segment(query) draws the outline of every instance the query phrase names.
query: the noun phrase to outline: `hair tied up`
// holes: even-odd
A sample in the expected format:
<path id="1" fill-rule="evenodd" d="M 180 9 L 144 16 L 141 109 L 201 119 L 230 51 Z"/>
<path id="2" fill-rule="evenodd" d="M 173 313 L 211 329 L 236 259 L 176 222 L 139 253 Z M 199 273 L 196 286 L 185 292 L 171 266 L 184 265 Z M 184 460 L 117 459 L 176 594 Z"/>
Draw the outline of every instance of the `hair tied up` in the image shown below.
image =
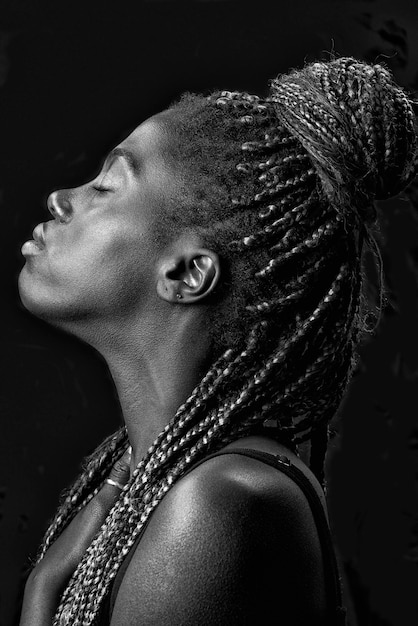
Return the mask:
<path id="1" fill-rule="evenodd" d="M 273 80 L 268 100 L 274 105 L 280 124 L 299 140 L 309 154 L 318 173 L 323 191 L 330 202 L 346 221 L 352 222 L 353 217 L 367 225 L 375 222 L 376 212 L 372 201 L 392 197 L 401 191 L 410 183 L 416 172 L 417 160 L 417 145 L 416 122 L 411 100 L 401 88 L 397 86 L 388 70 L 380 65 L 370 65 L 351 58 L 341 58 L 327 62 L 317 62 Z"/>

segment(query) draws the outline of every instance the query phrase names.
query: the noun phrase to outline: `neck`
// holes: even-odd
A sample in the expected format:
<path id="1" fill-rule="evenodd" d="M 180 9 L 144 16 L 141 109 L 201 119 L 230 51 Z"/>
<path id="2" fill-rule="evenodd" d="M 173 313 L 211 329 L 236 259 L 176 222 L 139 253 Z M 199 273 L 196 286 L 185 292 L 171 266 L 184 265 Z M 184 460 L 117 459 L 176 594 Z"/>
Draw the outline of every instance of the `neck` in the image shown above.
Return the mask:
<path id="1" fill-rule="evenodd" d="M 164 329 L 153 329 L 143 322 L 132 329 L 128 337 L 125 330 L 122 338 L 97 347 L 105 358 L 115 383 L 132 450 L 132 467 L 136 466 L 146 454 L 158 435 L 173 418 L 180 405 L 185 402 L 204 375 L 210 364 L 210 355 L 206 316 L 194 313 L 188 317 L 188 313 L 174 324 L 166 324 Z M 147 328 L 146 337 L 137 331 L 138 328 Z"/>

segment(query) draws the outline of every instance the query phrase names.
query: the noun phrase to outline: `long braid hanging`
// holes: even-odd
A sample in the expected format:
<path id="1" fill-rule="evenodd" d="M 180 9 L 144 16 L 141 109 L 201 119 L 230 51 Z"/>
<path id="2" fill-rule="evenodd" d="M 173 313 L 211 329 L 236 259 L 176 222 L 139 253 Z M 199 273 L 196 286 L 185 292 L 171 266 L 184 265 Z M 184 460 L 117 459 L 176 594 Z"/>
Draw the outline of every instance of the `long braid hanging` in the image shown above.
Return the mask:
<path id="1" fill-rule="evenodd" d="M 237 170 L 243 177 L 255 176 L 258 189 L 252 198 L 238 197 L 230 200 L 236 211 L 257 212 L 260 229 L 230 242 L 231 254 L 249 255 L 256 246 L 272 252 L 268 264 L 254 269 L 254 279 L 264 288 L 265 298 L 247 304 L 252 326 L 242 347 L 227 348 L 159 436 L 133 474 L 66 587 L 53 624 L 92 625 L 120 565 L 135 542 L 143 526 L 164 495 L 193 463 L 237 438 L 253 432 L 267 419 L 276 419 L 286 440 L 295 442 L 313 439 L 312 468 L 321 477 L 327 438 L 327 424 L 339 406 L 353 366 L 355 347 L 362 329 L 360 264 L 356 233 L 361 226 L 365 241 L 372 242 L 366 225 L 375 218 L 370 209 L 373 199 L 384 192 L 382 182 L 389 176 L 392 188 L 398 191 L 412 178 L 416 148 L 413 116 L 408 99 L 384 68 L 362 64 L 348 58 L 325 63 L 317 63 L 274 81 L 269 99 L 236 92 L 222 92 L 209 97 L 207 106 L 225 110 L 236 124 L 261 127 L 261 139 L 243 143 Z M 91 458 L 84 473 L 74 484 L 48 531 L 41 556 L 75 514 L 100 487 L 112 464 L 127 446 L 126 432 L 120 431 Z M 284 286 L 274 294 L 269 294 L 269 284 L 277 279 Z"/>
<path id="2" fill-rule="evenodd" d="M 44 541 L 38 556 L 38 561 L 42 558 L 48 548 L 78 512 L 82 508 L 96 495 L 117 459 L 122 456 L 128 444 L 126 428 L 124 427 L 104 440 L 85 464 L 84 471 L 67 492 L 63 493 L 63 501 L 54 519 L 47 530 Z"/>

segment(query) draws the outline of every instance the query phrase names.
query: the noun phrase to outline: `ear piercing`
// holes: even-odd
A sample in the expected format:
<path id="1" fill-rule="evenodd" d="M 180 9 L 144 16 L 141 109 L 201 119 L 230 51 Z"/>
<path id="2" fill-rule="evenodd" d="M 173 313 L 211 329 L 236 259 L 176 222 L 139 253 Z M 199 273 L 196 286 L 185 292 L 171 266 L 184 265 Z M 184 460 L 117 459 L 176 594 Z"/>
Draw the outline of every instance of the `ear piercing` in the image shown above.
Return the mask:
<path id="1" fill-rule="evenodd" d="M 182 295 L 179 293 L 176 294 L 177 299 L 180 299 L 178 300 L 182 299 Z"/>

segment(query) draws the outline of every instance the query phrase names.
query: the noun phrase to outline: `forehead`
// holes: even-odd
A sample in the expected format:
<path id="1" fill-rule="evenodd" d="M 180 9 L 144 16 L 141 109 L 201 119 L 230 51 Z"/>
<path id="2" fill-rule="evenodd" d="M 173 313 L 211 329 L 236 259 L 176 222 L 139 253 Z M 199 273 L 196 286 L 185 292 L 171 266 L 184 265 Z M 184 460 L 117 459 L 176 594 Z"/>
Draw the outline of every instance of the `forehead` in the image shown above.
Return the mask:
<path id="1" fill-rule="evenodd" d="M 169 147 L 169 137 L 168 128 L 169 120 L 167 114 L 163 112 L 149 118 L 136 127 L 130 135 L 119 144 L 120 147 L 132 151 L 140 157 L 155 160 L 162 160 Z"/>

